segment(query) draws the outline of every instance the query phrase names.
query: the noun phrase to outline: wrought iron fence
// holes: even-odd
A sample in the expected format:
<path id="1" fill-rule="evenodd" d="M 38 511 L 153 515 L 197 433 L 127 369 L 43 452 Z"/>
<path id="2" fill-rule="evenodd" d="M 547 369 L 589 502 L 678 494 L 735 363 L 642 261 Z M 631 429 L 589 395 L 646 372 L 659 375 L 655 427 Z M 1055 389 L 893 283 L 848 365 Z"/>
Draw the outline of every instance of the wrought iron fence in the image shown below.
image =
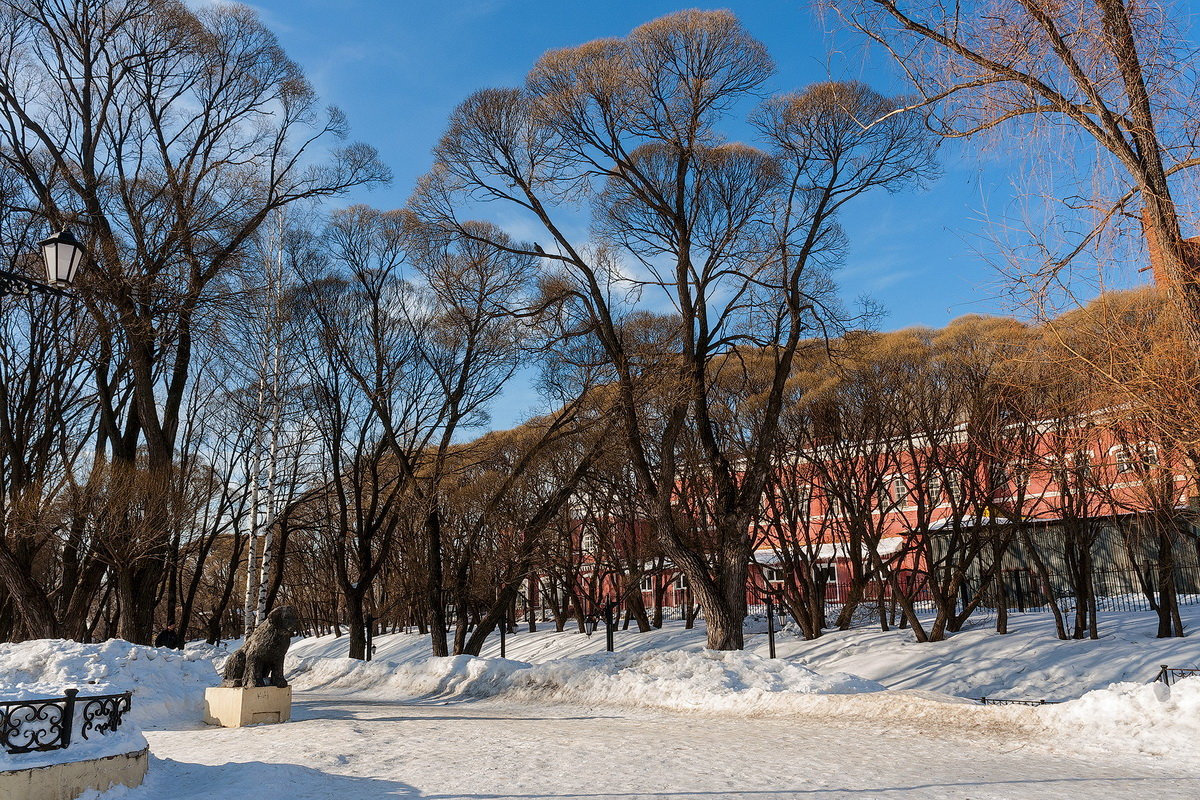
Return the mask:
<path id="1" fill-rule="evenodd" d="M 1043 699 L 1039 700 L 1008 699 L 1000 698 L 992 698 L 984 696 L 975 699 L 981 704 L 986 705 L 1011 705 L 1038 706 L 1056 703 L 1060 701 L 1051 701 Z"/>
<path id="2" fill-rule="evenodd" d="M 1063 614 L 1073 612 L 1080 599 L 1069 576 L 1059 573 L 1051 573 L 1048 583 L 1030 569 L 1013 569 L 1004 571 L 1001 581 L 990 582 L 984 589 L 977 608 L 983 612 L 993 611 L 1002 605 L 1010 612 L 1051 612 L 1051 598 Z M 1157 610 L 1159 593 L 1157 565 L 1149 564 L 1140 569 L 1097 569 L 1092 572 L 1090 587 L 1098 612 L 1137 612 Z M 1178 605 L 1200 605 L 1200 566 L 1186 565 L 1172 568 L 1173 585 Z M 898 602 L 894 589 L 889 583 L 870 581 L 862 588 L 859 603 L 865 609 L 876 609 L 882 604 L 894 618 Z M 911 574 L 902 583 L 907 597 L 917 611 L 935 611 L 936 605 L 932 595 L 919 574 Z M 850 601 L 852 586 L 847 583 L 828 583 L 825 596 L 827 613 L 836 614 Z M 980 586 L 978 577 L 964 580 L 953 600 L 957 612 L 975 598 Z"/>
<path id="3" fill-rule="evenodd" d="M 985 586 L 975 610 L 981 614 L 993 613 L 1002 605 L 1010 612 L 1050 613 L 1051 598 L 1064 615 L 1075 611 L 1079 598 L 1070 577 L 1062 573 L 1051 573 L 1048 583 L 1031 569 L 1006 569 L 1001 577 Z M 1152 612 L 1158 609 L 1159 578 L 1157 565 L 1151 563 L 1138 568 L 1108 568 L 1092 570 L 1090 587 L 1098 612 Z M 876 624 L 882 613 L 893 624 L 901 624 L 900 602 L 892 582 L 873 580 L 860 587 L 858 598 L 854 601 L 853 586 L 846 582 L 830 582 L 824 585 L 826 619 L 833 621 L 852 601 L 858 610 L 853 624 Z M 1183 565 L 1172 568 L 1173 586 L 1178 604 L 1182 606 L 1200 605 L 1200 565 Z M 917 612 L 934 612 L 938 607 L 921 573 L 913 572 L 902 576 L 899 587 Z M 666 621 L 683 621 L 691 614 L 696 622 L 704 619 L 703 610 L 696 606 L 666 605 L 661 608 L 661 618 Z M 978 577 L 968 577 L 960 586 L 953 599 L 956 613 L 975 600 L 980 584 Z M 747 616 L 765 617 L 765 603 L 753 602 L 747 605 Z M 776 602 L 777 620 L 782 627 L 790 618 L 783 603 Z M 658 613 L 647 597 L 645 612 L 652 621 Z M 518 622 L 527 621 L 529 610 L 522 607 L 515 616 Z M 533 609 L 543 622 L 548 620 L 548 609 L 542 607 Z M 623 615 L 626 607 L 618 606 L 618 612 Z"/>
<path id="4" fill-rule="evenodd" d="M 1167 665 L 1162 665 L 1159 672 L 1155 678 L 1155 682 L 1162 682 L 1169 685 L 1182 678 L 1196 677 L 1200 677 L 1200 668 L 1172 668 Z"/>
<path id="5" fill-rule="evenodd" d="M 1094 599 L 1097 611 L 1122 612 L 1156 611 L 1158 607 L 1160 586 L 1157 565 L 1149 564 L 1139 569 L 1123 568 L 1109 568 L 1092 570 L 1089 586 L 1081 593 L 1067 574 L 1052 573 L 1047 582 L 1030 569 L 1005 570 L 1002 584 L 993 583 L 984 590 L 982 608 L 996 608 L 1003 604 L 1010 611 L 1049 612 L 1051 598 L 1062 612 L 1074 611 L 1078 603 L 1086 602 L 1087 588 Z M 1200 605 L 1200 565 L 1181 565 L 1171 569 L 1172 585 L 1179 606 Z M 962 594 L 971 597 L 978 588 L 977 582 L 967 581 Z"/>
<path id="6" fill-rule="evenodd" d="M 87 740 L 91 734 L 103 735 L 118 729 L 132 704 L 132 693 L 78 697 L 78 689 L 66 689 L 63 698 L 31 699 L 0 702 L 0 745 L 8 752 L 14 754 L 62 749 L 69 747 L 75 733 Z"/>

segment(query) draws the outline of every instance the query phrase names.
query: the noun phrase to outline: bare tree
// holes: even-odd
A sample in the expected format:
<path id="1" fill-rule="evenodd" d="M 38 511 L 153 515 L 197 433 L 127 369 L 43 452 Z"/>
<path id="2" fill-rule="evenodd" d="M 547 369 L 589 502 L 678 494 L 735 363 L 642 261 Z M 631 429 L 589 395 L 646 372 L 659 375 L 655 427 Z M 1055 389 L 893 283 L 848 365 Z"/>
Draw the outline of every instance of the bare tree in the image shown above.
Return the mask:
<path id="1" fill-rule="evenodd" d="M 770 57 L 729 12 L 684 11 L 644 24 L 629 35 L 547 53 L 533 68 L 524 88 L 480 90 L 459 106 L 414 199 L 414 208 L 426 221 L 455 235 L 540 258 L 557 273 L 582 330 L 597 338 L 618 396 L 626 445 L 644 502 L 666 554 L 685 573 L 705 612 L 710 648 L 741 648 L 751 519 L 759 504 L 795 351 L 810 332 L 836 323 L 823 270 L 839 259 L 844 245 L 835 221 L 840 207 L 872 188 L 896 190 L 931 174 L 932 148 L 915 118 L 897 114 L 873 128 L 864 124 L 898 105 L 860 85 L 830 83 L 769 100 L 754 118 L 769 152 L 722 140 L 719 127 L 737 104 L 753 100 L 773 68 Z M 467 198 L 499 202 L 519 210 L 545 233 L 550 249 L 504 241 L 473 231 L 458 215 Z M 687 471 L 700 471 L 710 483 L 717 549 L 709 554 L 688 545 L 674 510 L 675 487 Z M 678 314 L 656 346 L 639 352 L 626 327 L 629 288 Z M 724 393 L 761 394 L 764 408 L 753 431 L 734 430 L 714 414 L 714 385 L 719 375 Z M 598 237 L 593 242 L 576 237 L 569 219 L 577 200 L 589 205 Z M 644 397 L 650 383 L 665 384 L 665 404 L 648 418 Z M 685 437 L 694 437 L 701 461 L 683 464 L 678 448 Z M 738 354 L 757 351 L 753 369 Z"/>
<path id="2" fill-rule="evenodd" d="M 386 176 L 372 149 L 356 144 L 318 157 L 317 151 L 344 133 L 345 121 L 337 111 L 324 114 L 311 87 L 248 7 L 232 4 L 210 5 L 194 11 L 173 0 L 25 0 L 0 3 L 0 167 L 19 180 L 29 210 L 55 225 L 86 224 L 89 265 L 80 290 L 102 339 L 92 372 L 100 411 L 98 450 L 114 463 L 154 474 L 140 483 L 170 485 L 191 363 L 198 341 L 210 331 L 253 234 L 273 211 L 302 199 L 327 197 Z M 167 509 L 146 509 L 161 546 L 144 551 L 133 566 L 134 597 L 123 608 L 126 636 L 145 642 L 150 635 L 156 594 L 170 547 Z"/>
<path id="3" fill-rule="evenodd" d="M 1162 4 L 1093 0 L 1056 4 L 1033 0 L 985 0 L 965 6 L 932 0 L 902 6 L 892 0 L 854 0 L 830 4 L 845 20 L 883 46 L 910 79 L 920 98 L 914 105 L 929 109 L 934 127 L 945 136 L 965 137 L 1006 125 L 1012 131 L 1056 127 L 1067 133 L 1066 148 L 1087 140 L 1117 170 L 1123 183 L 1107 207 L 1096 207 L 1087 196 L 1076 200 L 1095 211 L 1095 222 L 1062 253 L 1039 266 L 1047 279 L 1091 244 L 1130 205 L 1143 208 L 1147 242 L 1164 279 L 1184 314 L 1195 341 L 1200 329 L 1200 264 L 1182 237 L 1172 178 L 1198 164 L 1194 133 L 1195 107 L 1194 74 L 1179 67 L 1190 56 L 1179 16 Z"/>

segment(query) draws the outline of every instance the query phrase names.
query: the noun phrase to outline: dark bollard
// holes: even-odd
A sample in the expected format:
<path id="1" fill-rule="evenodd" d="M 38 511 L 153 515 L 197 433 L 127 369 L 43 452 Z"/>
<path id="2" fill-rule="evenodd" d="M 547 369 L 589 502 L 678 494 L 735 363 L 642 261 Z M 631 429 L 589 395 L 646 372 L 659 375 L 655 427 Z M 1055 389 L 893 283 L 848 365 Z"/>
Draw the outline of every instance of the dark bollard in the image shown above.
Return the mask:
<path id="1" fill-rule="evenodd" d="M 605 605 L 606 639 L 606 648 L 608 652 L 614 652 L 614 630 L 615 626 L 613 612 L 616 606 L 616 602 L 610 601 Z"/>
<path id="2" fill-rule="evenodd" d="M 501 620 L 499 627 L 500 629 L 500 658 L 506 658 L 506 638 L 507 618 Z"/>
<path id="3" fill-rule="evenodd" d="M 768 621 L 769 658 L 776 658 L 775 636 L 774 617 L 774 605 L 772 599 L 768 597 L 766 600 L 766 610 Z"/>

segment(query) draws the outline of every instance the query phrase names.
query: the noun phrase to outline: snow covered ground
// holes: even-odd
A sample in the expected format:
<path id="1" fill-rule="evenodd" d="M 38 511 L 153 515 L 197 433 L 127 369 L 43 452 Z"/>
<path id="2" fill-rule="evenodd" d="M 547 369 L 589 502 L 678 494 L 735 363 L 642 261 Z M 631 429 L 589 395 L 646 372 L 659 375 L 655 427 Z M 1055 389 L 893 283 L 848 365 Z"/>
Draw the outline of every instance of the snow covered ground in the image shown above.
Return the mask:
<path id="1" fill-rule="evenodd" d="M 124 643 L 84 646 L 50 642 L 42 650 L 62 649 L 69 670 L 53 658 L 26 670 L 26 685 L 81 675 L 142 687 L 148 708 L 171 712 L 149 721 L 147 735 L 154 758 L 146 784 L 137 789 L 113 789 L 102 800 L 184 800 L 246 796 L 274 800 L 297 798 L 579 798 L 926 798 L 1194 798 L 1200 796 L 1200 677 L 1170 686 L 1149 683 L 1160 665 L 1200 666 L 1200 639 L 1154 640 L 1150 616 L 1108 617 L 1100 642 L 1057 642 L 1043 615 L 1018 616 L 1008 636 L 997 636 L 981 624 L 944 643 L 917 645 L 905 631 L 849 630 L 811 643 L 780 633 L 777 660 L 766 659 L 765 635 L 753 635 L 747 653 L 704 652 L 702 630 L 673 625 L 652 633 L 617 632 L 617 654 L 603 653 L 604 637 L 546 631 L 508 636 L 508 659 L 499 659 L 496 636 L 480 658 L 429 659 L 427 638 L 403 634 L 378 638 L 375 662 L 345 659 L 345 637 L 296 641 L 288 664 L 295 691 L 293 723 L 234 730 L 204 727 L 190 708 L 216 674 L 209 665 L 220 653 L 197 647 L 168 674 L 167 661 Z M 1048 706 L 982 706 L 954 695 L 1079 698 Z M 1200 624 L 1200 609 L 1187 609 L 1189 629 Z M 74 651 L 79 647 L 106 648 L 104 657 Z"/>
<path id="2" fill-rule="evenodd" d="M 1200 771 L 1194 763 L 1117 754 L 1095 755 L 1060 750 L 987 713 L 969 729 L 956 722 L 920 721 L 903 725 L 812 713 L 783 718 L 685 714 L 642 709 L 502 701 L 393 701 L 300 692 L 291 724 L 253 728 L 165 731 L 148 733 L 155 758 L 145 785 L 135 790 L 113 790 L 103 800 L 191 800 L 250 797 L 260 800 L 374 800 L 378 798 L 631 800 L 635 798 L 770 800 L 777 798 L 974 798 L 1195 798 L 1200 792 Z"/>
<path id="3" fill-rule="evenodd" d="M 1122 681 L 1149 682 L 1162 666 L 1200 666 L 1200 606 L 1186 606 L 1180 611 L 1189 637 L 1157 640 L 1152 613 L 1105 614 L 1101 619 L 1100 640 L 1056 640 L 1050 614 L 1012 614 L 1007 635 L 995 634 L 994 621 L 980 614 L 966 630 L 943 642 L 918 644 L 907 630 L 882 631 L 866 628 L 831 632 L 809 643 L 789 632 L 777 633 L 777 653 L 783 659 L 827 675 L 840 672 L 861 676 L 893 689 L 918 689 L 962 696 L 1064 700 Z M 605 651 L 603 629 L 589 637 L 572 631 L 557 633 L 543 626 L 537 633 L 521 632 L 507 636 L 507 657 L 533 663 Z M 617 652 L 699 652 L 704 647 L 703 623 L 688 631 L 681 622 L 669 622 L 661 629 L 639 634 L 636 630 L 617 631 L 614 639 Z M 401 634 L 376 637 L 376 660 L 408 665 L 425 660 L 429 653 L 429 637 Z M 290 652 L 293 658 L 346 657 L 349 639 L 329 636 L 296 641 Z M 765 656 L 768 651 L 765 621 L 749 627 L 760 632 L 747 636 L 747 651 Z M 499 656 L 499 636 L 493 634 L 481 654 L 487 658 Z"/>

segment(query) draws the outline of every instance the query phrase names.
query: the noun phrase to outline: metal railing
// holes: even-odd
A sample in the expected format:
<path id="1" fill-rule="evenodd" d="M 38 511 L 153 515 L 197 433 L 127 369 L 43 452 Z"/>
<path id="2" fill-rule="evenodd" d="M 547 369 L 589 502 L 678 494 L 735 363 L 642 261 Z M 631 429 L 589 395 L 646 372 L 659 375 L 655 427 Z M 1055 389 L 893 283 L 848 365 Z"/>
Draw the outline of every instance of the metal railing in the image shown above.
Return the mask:
<path id="1" fill-rule="evenodd" d="M 1094 570 L 1090 577 L 1090 593 L 1094 596 L 1097 610 L 1103 612 L 1129 612 L 1152 611 L 1157 609 L 1158 582 L 1157 565 L 1150 564 L 1140 568 L 1103 568 Z M 1004 604 L 1010 611 L 1050 611 L 1048 593 L 1062 611 L 1072 611 L 1080 600 L 1072 583 L 1065 574 L 1053 573 L 1049 576 L 1049 591 L 1033 570 L 1006 570 L 1004 577 Z M 1200 605 L 1200 565 L 1176 565 L 1171 571 L 1176 599 L 1180 606 Z M 1000 595 L 993 586 L 985 590 L 983 607 L 1000 606 Z M 966 590 L 973 591 L 977 585 L 969 585 Z"/>
<path id="2" fill-rule="evenodd" d="M 1011 612 L 1049 613 L 1051 597 L 1063 613 L 1073 612 L 1079 601 L 1067 576 L 1060 573 L 1051 573 L 1048 588 L 1033 570 L 1005 570 L 1002 594 L 994 581 L 985 588 L 978 610 L 984 612 L 1004 606 Z M 1091 577 L 1091 590 L 1098 612 L 1151 612 L 1157 609 L 1158 578 L 1155 565 L 1149 565 L 1141 569 L 1113 568 L 1094 570 Z M 1180 606 L 1200 605 L 1200 566 L 1180 565 L 1172 569 L 1175 597 Z M 861 604 L 869 607 L 881 604 L 892 608 L 897 602 L 892 586 L 872 580 L 863 587 Z M 933 611 L 937 608 L 927 588 L 921 585 L 920 574 L 913 574 L 907 594 L 916 611 Z M 852 587 L 845 583 L 828 583 L 826 587 L 826 609 L 833 613 L 838 612 L 850 596 Z M 979 588 L 978 578 L 967 578 L 954 598 L 956 609 L 960 611 L 967 600 L 974 597 Z"/>
<path id="3" fill-rule="evenodd" d="M 1162 682 L 1168 686 L 1180 679 L 1192 677 L 1200 677 L 1200 668 L 1172 668 L 1167 665 L 1161 665 L 1160 670 L 1153 682 Z"/>
<path id="4" fill-rule="evenodd" d="M 104 735 L 119 728 L 132 703 L 132 693 L 78 697 L 78 689 L 66 689 L 63 697 L 19 700 L 0 702 L 0 744 L 8 753 L 15 754 L 63 749 L 69 747 L 76 729 L 83 739 L 88 739 L 90 734 Z"/>
<path id="5" fill-rule="evenodd" d="M 982 705 L 1011 705 L 1038 706 L 1057 703 L 1060 701 L 1051 701 L 1043 699 L 1039 700 L 1007 699 L 985 697 L 974 698 Z"/>

